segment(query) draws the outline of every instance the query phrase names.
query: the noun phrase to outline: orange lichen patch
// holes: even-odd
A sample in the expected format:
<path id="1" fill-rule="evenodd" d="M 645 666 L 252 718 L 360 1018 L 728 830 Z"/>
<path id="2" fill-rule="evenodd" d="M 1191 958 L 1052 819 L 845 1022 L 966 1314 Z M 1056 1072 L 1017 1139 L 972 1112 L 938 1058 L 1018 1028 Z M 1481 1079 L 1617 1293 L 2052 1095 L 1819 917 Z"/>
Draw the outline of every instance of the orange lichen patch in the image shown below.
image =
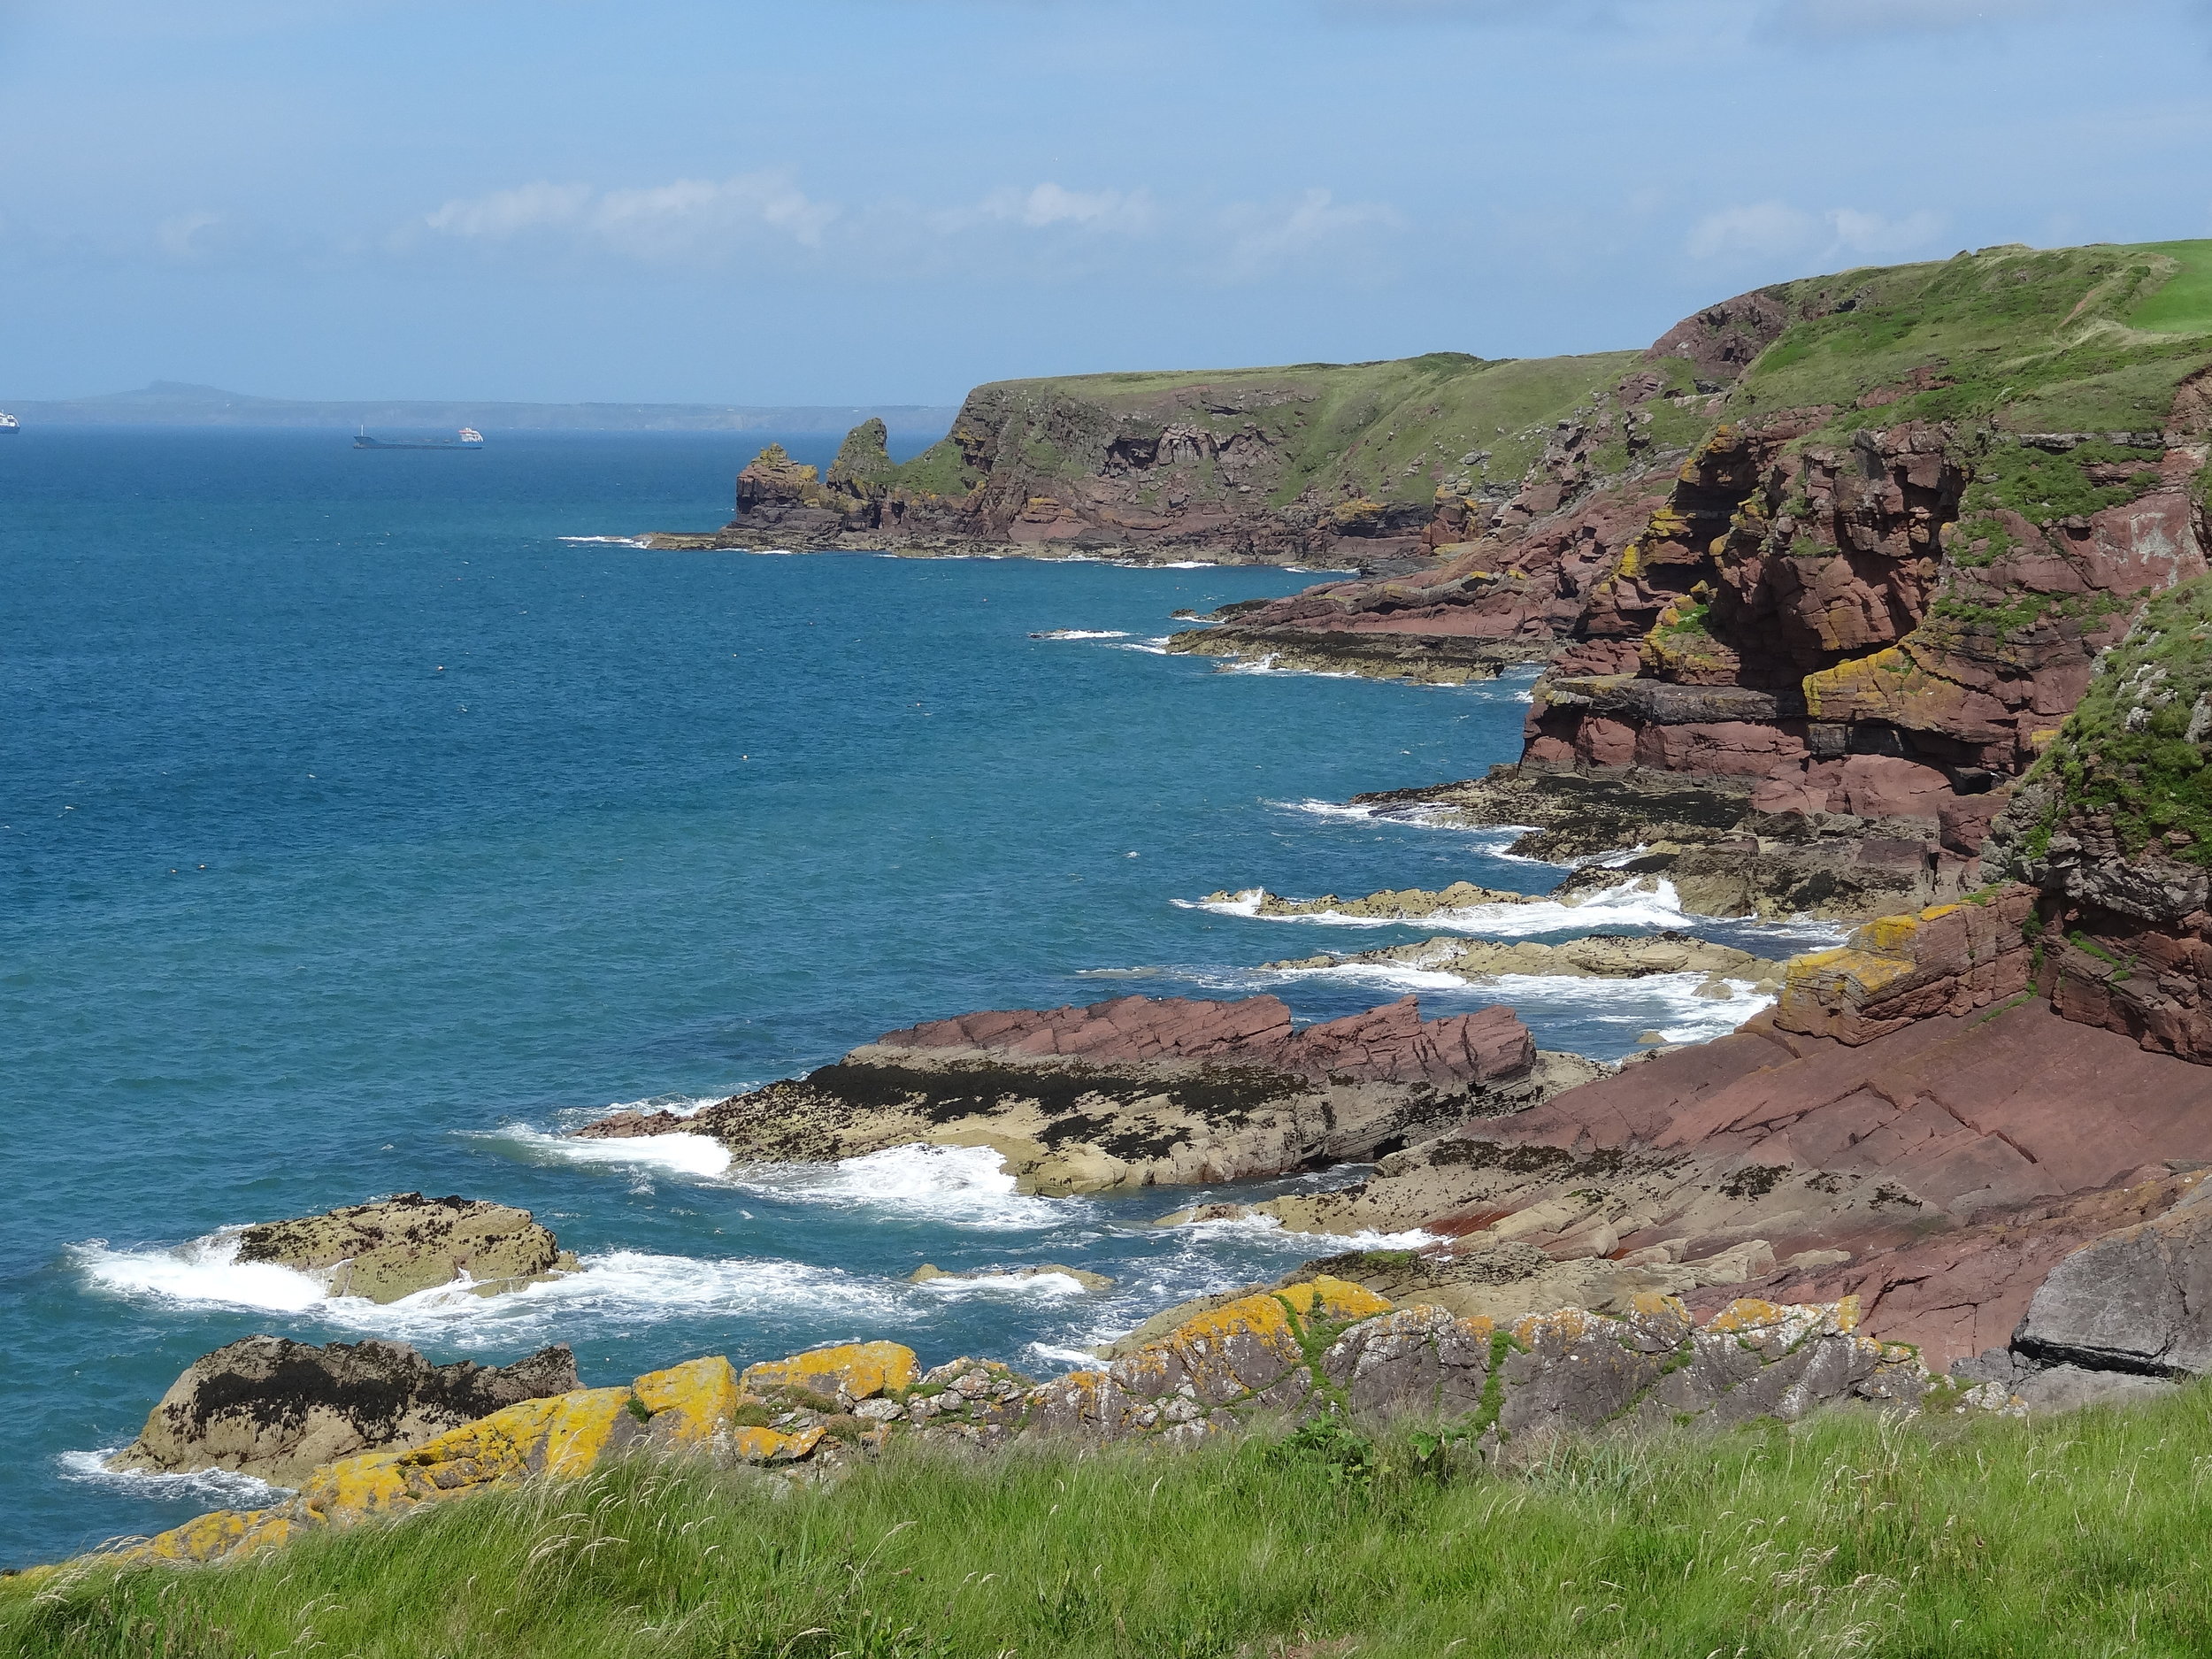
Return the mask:
<path id="1" fill-rule="evenodd" d="M 1600 1330 L 1614 1326 L 1617 1322 L 1602 1314 L 1578 1308 L 1566 1308 L 1547 1312 L 1525 1315 L 1510 1327 L 1515 1342 L 1526 1350 L 1547 1341 L 1569 1342 Z"/>
<path id="2" fill-rule="evenodd" d="M 746 1462 L 758 1463 L 796 1461 L 810 1455 L 824 1436 L 825 1431 L 818 1427 L 810 1427 L 788 1433 L 764 1427 L 749 1426 L 733 1430 L 731 1439 L 732 1454 Z"/>
<path id="3" fill-rule="evenodd" d="M 591 1468 L 605 1450 L 613 1430 L 626 1414 L 629 1389 L 609 1388 L 580 1391 L 557 1397 L 557 1409 L 547 1425 L 541 1448 L 534 1462 L 534 1470 L 559 1477 L 580 1475 Z"/>
<path id="4" fill-rule="evenodd" d="M 756 1393 L 780 1387 L 793 1387 L 819 1394 L 834 1394 L 842 1401 L 859 1401 L 886 1393 L 898 1393 L 912 1386 L 920 1371 L 914 1351 L 892 1341 L 874 1341 L 821 1348 L 777 1361 L 758 1363 L 746 1369 L 741 1379 L 744 1388 Z"/>
<path id="5" fill-rule="evenodd" d="M 1393 1304 L 1386 1299 L 1363 1286 L 1325 1275 L 1321 1275 L 1271 1294 L 1288 1303 L 1291 1309 L 1310 1322 L 1344 1323 L 1392 1311 Z"/>
<path id="6" fill-rule="evenodd" d="M 346 1525 L 379 1514 L 406 1509 L 421 1500 L 397 1465 L 402 1454 L 376 1451 L 342 1459 L 315 1471 L 303 1486 L 295 1502 L 310 1522 L 328 1525 Z"/>
<path id="7" fill-rule="evenodd" d="M 673 1414 L 668 1433 L 672 1445 L 698 1445 L 710 1441 L 718 1428 L 727 1425 L 739 1407 L 741 1394 L 737 1373 L 726 1357 L 712 1355 L 641 1376 L 631 1388 L 642 1408 L 658 1418 L 662 1413 Z M 655 1423 L 656 1435 L 663 1432 L 662 1425 Z"/>
<path id="8" fill-rule="evenodd" d="M 1655 1291 L 1644 1291 L 1632 1294 L 1631 1310 L 1634 1315 L 1647 1317 L 1668 1317 L 1687 1321 L 1690 1317 L 1686 1304 L 1678 1296 Z"/>

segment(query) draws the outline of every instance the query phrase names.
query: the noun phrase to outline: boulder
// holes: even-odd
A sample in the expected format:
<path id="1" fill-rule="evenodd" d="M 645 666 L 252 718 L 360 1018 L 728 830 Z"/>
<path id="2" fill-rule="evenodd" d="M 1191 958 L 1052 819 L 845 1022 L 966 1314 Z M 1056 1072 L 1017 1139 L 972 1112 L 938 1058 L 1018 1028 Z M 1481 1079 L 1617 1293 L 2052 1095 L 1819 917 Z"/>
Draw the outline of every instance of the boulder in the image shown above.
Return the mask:
<path id="1" fill-rule="evenodd" d="M 414 1446 L 520 1401 L 572 1392 L 579 1386 L 573 1355 L 566 1346 L 549 1347 L 503 1368 L 467 1361 L 435 1365 L 407 1345 L 375 1340 L 319 1348 L 273 1336 L 255 1336 L 214 1350 L 190 1365 L 157 1404 L 137 1440 L 109 1461 L 111 1469 L 174 1471 L 221 1469 L 250 1474 L 278 1485 L 295 1485 L 315 1468 L 361 1451 Z"/>
<path id="2" fill-rule="evenodd" d="M 2042 1363 L 2168 1379 L 2212 1374 L 2212 1205 L 2203 1202 L 2212 1189 L 2200 1182 L 2167 1212 L 2085 1244 L 2061 1261 L 2038 1287 L 2010 1345 L 2015 1352 Z"/>
<path id="3" fill-rule="evenodd" d="M 237 1260 L 282 1265 L 321 1279 L 334 1296 L 357 1296 L 387 1303 L 422 1290 L 463 1281 L 477 1294 L 493 1294 L 576 1270 L 577 1257 L 559 1248 L 553 1233 L 522 1210 L 454 1196 L 433 1199 L 413 1192 L 312 1216 L 248 1226 L 238 1236 Z"/>
<path id="4" fill-rule="evenodd" d="M 1110 1277 L 1057 1263 L 1047 1263 L 988 1267 L 951 1272 L 926 1263 L 908 1276 L 909 1282 L 919 1284 L 943 1281 L 966 1281 L 1033 1279 L 1045 1277 L 1069 1279 L 1087 1292 L 1100 1293 L 1111 1289 L 1116 1282 Z"/>

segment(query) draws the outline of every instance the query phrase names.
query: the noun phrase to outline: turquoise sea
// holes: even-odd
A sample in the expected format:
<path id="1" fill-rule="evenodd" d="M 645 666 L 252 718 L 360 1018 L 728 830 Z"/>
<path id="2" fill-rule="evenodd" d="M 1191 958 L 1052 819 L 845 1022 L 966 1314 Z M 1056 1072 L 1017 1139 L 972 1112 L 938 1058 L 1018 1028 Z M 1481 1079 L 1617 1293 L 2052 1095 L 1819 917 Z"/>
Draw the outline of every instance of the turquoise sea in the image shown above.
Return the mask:
<path id="1" fill-rule="evenodd" d="M 746 1361 L 844 1336 L 895 1336 L 934 1361 L 978 1351 L 1047 1373 L 1171 1300 L 1272 1274 L 1332 1245 L 1233 1224 L 1162 1233 L 1144 1224 L 1194 1195 L 1023 1199 L 985 1154 L 897 1151 L 826 1169 L 729 1169 L 665 1143 L 560 1143 L 556 1132 L 618 1102 L 700 1101 L 822 1063 L 887 1028 L 978 1008 L 1086 1002 L 1119 995 L 1282 995 L 1302 1018 L 1330 1018 L 1417 989 L 1431 1014 L 1499 997 L 1412 977 L 1265 973 L 1268 959 L 1413 940 L 1430 931 L 1268 923 L 1188 902 L 1256 884 L 1298 895 L 1454 880 L 1540 893 L 1563 872 L 1502 855 L 1508 836 L 1383 821 L 1335 807 L 1354 793 L 1467 777 L 1517 754 L 1529 676 L 1458 689 L 1247 672 L 1159 652 L 1174 610 L 1292 591 L 1319 578 L 1273 570 L 650 552 L 603 537 L 717 524 L 758 436 L 495 434 L 484 453 L 358 453 L 322 432 L 30 431 L 0 442 L 0 1009 L 8 1149 L 0 1200 L 0 1566 L 44 1560 L 257 1494 L 250 1482 L 104 1475 L 93 1454 L 127 1442 L 170 1380 L 201 1352 L 261 1330 L 321 1341 L 380 1334 L 488 1362 L 566 1340 L 593 1385 L 708 1351 Z M 434 1294 L 387 1308 L 307 1298 L 290 1275 L 229 1264 L 219 1229 L 417 1188 L 526 1205 L 585 1256 L 586 1272 L 502 1300 Z M 1617 1058 L 1648 1027 L 1684 1038 L 1724 1029 L 1756 1004 L 1700 1002 L 1684 984 L 1543 980 L 1511 987 L 1540 1043 Z M 1113 1275 L 1111 1294 L 911 1286 L 903 1277 L 925 1259 L 947 1268 L 1059 1260 Z M 1594 918 L 1545 909 L 1500 925 L 1587 932 Z M 1649 902 L 1594 919 L 1642 932 L 1674 918 Z"/>

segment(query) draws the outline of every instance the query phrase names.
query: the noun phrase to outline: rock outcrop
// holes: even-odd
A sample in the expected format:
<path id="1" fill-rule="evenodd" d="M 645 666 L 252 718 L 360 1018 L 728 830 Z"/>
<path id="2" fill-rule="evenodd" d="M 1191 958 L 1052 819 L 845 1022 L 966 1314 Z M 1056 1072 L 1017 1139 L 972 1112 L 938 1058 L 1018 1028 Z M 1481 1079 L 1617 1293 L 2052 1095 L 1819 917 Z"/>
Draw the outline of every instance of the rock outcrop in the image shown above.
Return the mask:
<path id="1" fill-rule="evenodd" d="M 219 1510 L 105 1557 L 160 1563 L 238 1560 L 319 1529 L 341 1527 L 534 1479 L 571 1479 L 635 1448 L 808 1476 L 902 1434 L 987 1449 L 1045 1438 L 1185 1446 L 1268 1417 L 1294 1422 L 1417 1415 L 1493 1457 L 1512 1457 L 1563 1431 L 1802 1417 L 1824 1406 L 1861 1402 L 1913 1407 L 1931 1381 L 1910 1350 L 1858 1334 L 1855 1305 L 1787 1306 L 1741 1300 L 1700 1325 L 1679 1302 L 1651 1297 L 1617 1318 L 1570 1308 L 1502 1325 L 1424 1306 L 1399 1310 L 1360 1287 L 1320 1276 L 1204 1310 L 1103 1368 L 1035 1384 L 1000 1363 L 964 1357 L 921 1372 L 911 1351 L 891 1343 L 847 1344 L 737 1371 L 721 1356 L 695 1359 L 618 1387 L 582 1390 L 512 1406 L 411 1449 L 346 1457 L 313 1471 L 290 1502 L 258 1511 Z"/>
<path id="2" fill-rule="evenodd" d="M 973 1014 L 888 1033 L 828 1068 L 715 1104 L 691 1117 L 622 1112 L 577 1132 L 595 1139 L 677 1133 L 712 1136 L 746 1159 L 833 1160 L 909 1143 L 992 1148 L 1028 1192 L 1061 1194 L 1235 1179 L 1378 1156 L 1461 1117 L 1516 1110 L 1590 1072 L 1571 1056 L 1540 1056 L 1526 1028 L 1505 1008 L 1424 1021 L 1416 997 L 1300 1030 L 1279 999 L 1264 996 L 1233 1002 L 1132 997 L 1082 1007 Z"/>
<path id="3" fill-rule="evenodd" d="M 165 1394 L 136 1440 L 109 1461 L 112 1469 L 175 1472 L 217 1469 L 246 1473 L 280 1486 L 296 1484 L 316 1468 L 360 1452 L 418 1446 L 445 1432 L 525 1400 L 570 1393 L 579 1388 L 573 1355 L 566 1346 L 549 1347 L 503 1368 L 466 1361 L 435 1365 L 407 1345 L 374 1340 L 319 1348 L 273 1336 L 257 1336 L 227 1345 L 194 1362 Z"/>
<path id="4" fill-rule="evenodd" d="M 1486 516 L 1546 450 L 1555 421 L 1604 392 L 1632 354 L 1506 363 L 1441 352 L 1400 362 L 1141 375 L 1101 375 L 987 384 L 970 393 L 948 438 L 908 463 L 891 463 L 875 422 L 856 428 L 826 477 L 772 447 L 741 473 L 734 518 L 717 534 L 649 537 L 665 547 L 846 548 L 917 553 L 1029 552 L 1045 556 L 1351 565 L 1376 570 L 1428 566 L 1437 536 L 1476 510 Z M 1688 370 L 1667 373 L 1688 386 Z"/>
<path id="5" fill-rule="evenodd" d="M 919 1284 L 950 1282 L 987 1282 L 1053 1278 L 1066 1279 L 1087 1293 L 1101 1293 L 1111 1289 L 1116 1282 L 1109 1276 L 1059 1263 L 1038 1263 L 988 1267 L 956 1271 L 940 1269 L 926 1262 L 908 1276 L 909 1282 Z"/>
<path id="6" fill-rule="evenodd" d="M 238 1235 L 237 1260 L 284 1265 L 325 1282 L 331 1294 L 389 1302 L 422 1290 L 460 1282 L 477 1294 L 495 1294 L 575 1270 L 577 1259 L 526 1210 L 457 1196 L 433 1199 L 413 1192 L 314 1216 L 250 1225 Z"/>
<path id="7" fill-rule="evenodd" d="M 1445 934 L 1425 941 L 1338 956 L 1324 955 L 1272 962 L 1263 966 L 1279 972 L 1369 964 L 1453 974 L 1474 982 L 1505 975 L 1550 977 L 1628 979 L 1691 972 L 1779 989 L 1782 964 L 1746 951 L 1671 931 L 1651 935 L 1597 934 L 1550 945 L 1527 940 L 1507 943 Z"/>

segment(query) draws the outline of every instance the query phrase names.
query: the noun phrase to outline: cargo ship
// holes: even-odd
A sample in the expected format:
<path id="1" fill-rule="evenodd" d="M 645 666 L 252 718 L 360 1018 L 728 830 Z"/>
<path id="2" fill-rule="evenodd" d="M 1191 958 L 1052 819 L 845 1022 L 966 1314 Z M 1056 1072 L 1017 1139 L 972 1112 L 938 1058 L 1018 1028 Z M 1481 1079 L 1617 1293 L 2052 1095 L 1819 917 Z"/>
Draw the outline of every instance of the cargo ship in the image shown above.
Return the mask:
<path id="1" fill-rule="evenodd" d="M 485 441 L 482 434 L 473 427 L 463 426 L 454 437 L 386 440 L 369 436 L 365 430 L 357 432 L 353 445 L 357 449 L 477 449 L 482 447 Z"/>

